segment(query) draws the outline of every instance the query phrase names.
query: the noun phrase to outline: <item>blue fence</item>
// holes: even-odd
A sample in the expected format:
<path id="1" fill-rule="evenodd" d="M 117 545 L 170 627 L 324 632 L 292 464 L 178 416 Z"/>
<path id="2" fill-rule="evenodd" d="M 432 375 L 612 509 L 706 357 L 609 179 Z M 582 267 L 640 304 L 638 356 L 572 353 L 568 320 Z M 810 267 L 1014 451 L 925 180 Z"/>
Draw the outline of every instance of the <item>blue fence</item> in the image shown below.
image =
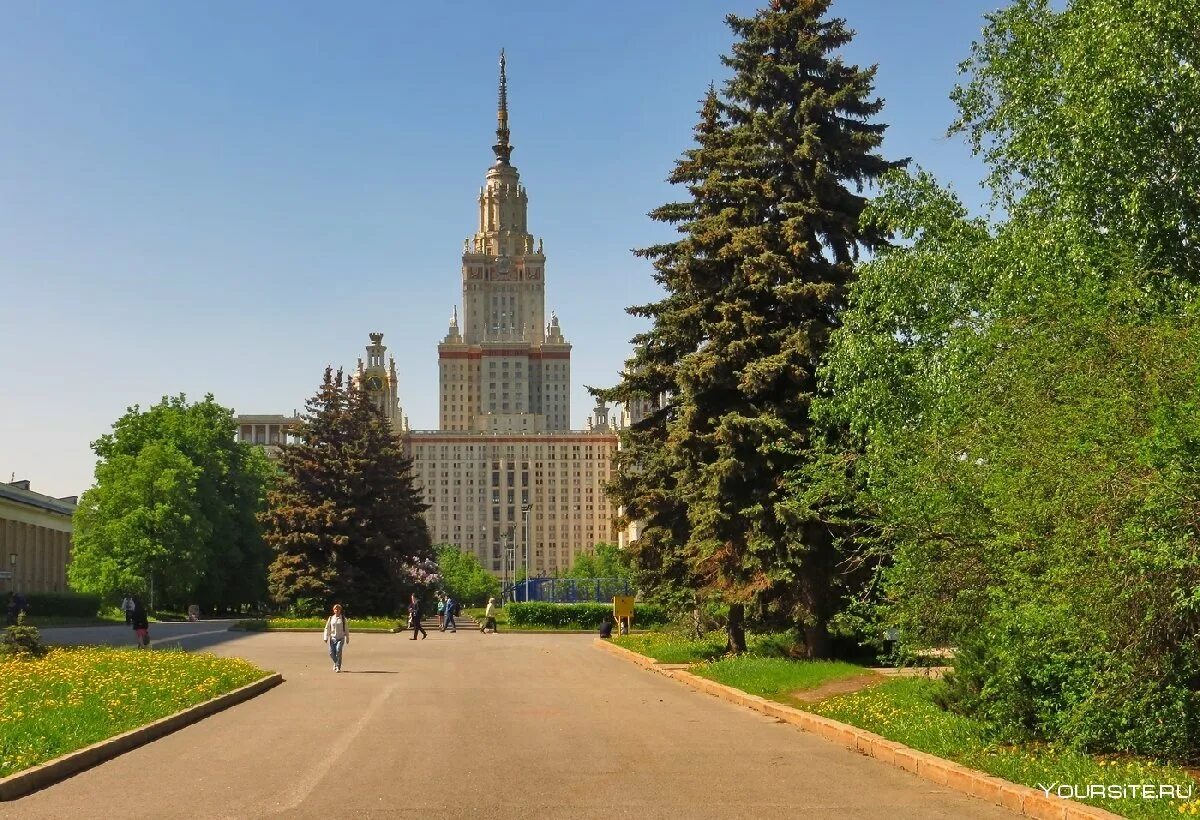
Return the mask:
<path id="1" fill-rule="evenodd" d="M 605 579 L 532 578 L 508 586 L 504 590 L 504 600 L 520 602 L 546 602 L 561 603 L 594 602 L 609 603 L 614 596 L 634 594 L 627 580 L 609 578 Z"/>

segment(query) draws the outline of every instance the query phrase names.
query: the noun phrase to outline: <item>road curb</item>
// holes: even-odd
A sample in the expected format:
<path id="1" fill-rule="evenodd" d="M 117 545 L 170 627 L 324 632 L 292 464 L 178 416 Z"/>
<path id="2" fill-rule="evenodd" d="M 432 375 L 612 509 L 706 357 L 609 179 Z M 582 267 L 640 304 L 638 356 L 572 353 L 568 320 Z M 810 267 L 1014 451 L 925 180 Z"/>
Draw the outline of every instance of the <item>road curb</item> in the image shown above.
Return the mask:
<path id="1" fill-rule="evenodd" d="M 0 779 L 0 803 L 12 800 L 55 784 L 83 771 L 187 726 L 209 716 L 259 695 L 283 682 L 282 674 L 275 673 L 239 688 L 145 725 Z"/>
<path id="2" fill-rule="evenodd" d="M 597 637 L 595 644 L 644 668 L 674 679 L 695 689 L 782 721 L 868 756 L 901 768 L 939 785 L 980 798 L 1038 820 L 1120 820 L 1120 815 L 1063 798 L 1047 796 L 1043 791 L 1002 779 L 903 745 L 857 727 L 763 698 L 696 675 L 683 669 L 666 669 L 653 659 Z"/>

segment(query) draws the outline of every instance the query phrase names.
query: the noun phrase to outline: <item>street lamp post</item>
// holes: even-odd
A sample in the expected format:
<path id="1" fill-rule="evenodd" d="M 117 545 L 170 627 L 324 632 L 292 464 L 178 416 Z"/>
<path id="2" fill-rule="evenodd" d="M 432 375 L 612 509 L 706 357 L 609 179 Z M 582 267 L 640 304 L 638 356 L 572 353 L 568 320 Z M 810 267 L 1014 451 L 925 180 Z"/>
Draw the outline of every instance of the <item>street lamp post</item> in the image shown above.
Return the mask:
<path id="1" fill-rule="evenodd" d="M 526 600 L 529 601 L 529 586 L 530 574 L 529 570 L 530 536 L 530 512 L 532 508 L 532 504 L 523 504 L 522 509 L 525 519 L 525 578 Z"/>

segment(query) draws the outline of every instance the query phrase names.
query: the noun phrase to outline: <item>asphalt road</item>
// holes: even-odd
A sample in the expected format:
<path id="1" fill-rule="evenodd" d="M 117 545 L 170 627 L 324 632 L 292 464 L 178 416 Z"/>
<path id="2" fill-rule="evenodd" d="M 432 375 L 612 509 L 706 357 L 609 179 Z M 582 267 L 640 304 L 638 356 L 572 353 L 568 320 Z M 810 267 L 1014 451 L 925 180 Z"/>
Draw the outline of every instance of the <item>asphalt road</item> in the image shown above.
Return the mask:
<path id="1" fill-rule="evenodd" d="M 333 673 L 319 634 L 226 633 L 221 622 L 152 625 L 152 639 L 225 655 L 239 655 L 285 675 L 286 683 L 251 700 L 21 800 L 0 804 L 0 818 L 247 818 L 418 817 L 428 820 L 451 818 L 765 818 L 770 817 L 921 818 L 995 818 L 1015 816 L 1000 808 L 946 789 L 755 713 L 702 694 L 595 648 L 589 635 L 431 634 L 427 640 L 411 642 L 407 634 L 352 636 L 340 675 Z M 124 628 L 45 630 L 53 641 L 132 642 Z"/>

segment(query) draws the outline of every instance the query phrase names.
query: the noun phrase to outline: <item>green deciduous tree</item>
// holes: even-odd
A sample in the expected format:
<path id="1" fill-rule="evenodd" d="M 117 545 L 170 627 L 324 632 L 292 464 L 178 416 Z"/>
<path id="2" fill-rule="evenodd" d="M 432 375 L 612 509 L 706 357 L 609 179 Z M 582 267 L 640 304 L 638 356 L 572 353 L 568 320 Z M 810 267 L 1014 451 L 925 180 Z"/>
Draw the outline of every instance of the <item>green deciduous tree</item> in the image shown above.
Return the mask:
<path id="1" fill-rule="evenodd" d="M 616 485 L 616 500 L 635 516 L 640 510 L 670 511 L 672 517 L 657 523 L 651 542 L 658 551 L 680 551 L 682 560 L 658 559 L 664 565 L 684 568 L 689 585 L 714 594 L 729 605 L 729 645 L 732 652 L 746 649 L 743 623 L 746 604 L 785 606 L 787 616 L 804 628 L 810 655 L 828 654 L 828 622 L 835 608 L 836 537 L 816 509 L 805 515 L 784 514 L 794 494 L 797 471 L 812 457 L 815 440 L 809 406 L 817 390 L 816 373 L 837 320 L 859 250 L 881 246 L 885 234 L 858 221 L 867 201 L 861 190 L 894 165 L 877 154 L 885 126 L 873 121 L 883 105 L 872 93 L 874 70 L 847 66 L 836 53 L 852 39 L 844 21 L 827 17 L 829 0 L 777 0 L 753 17 L 728 16 L 737 39 L 724 62 L 734 71 L 721 96 L 711 92 L 703 106 L 696 145 L 679 163 L 671 181 L 687 185 L 692 201 L 658 208 L 651 217 L 676 226 L 683 238 L 645 250 L 667 295 L 657 304 L 633 311 L 654 319 L 654 329 L 639 340 L 622 386 L 608 395 L 656 397 L 647 386 L 672 390 L 661 411 L 628 438 L 643 449 Z M 682 543 L 669 543 L 669 535 L 685 536 Z"/>
<path id="2" fill-rule="evenodd" d="M 410 462 L 388 424 L 364 392 L 347 383 L 341 372 L 327 367 L 320 390 L 306 404 L 306 417 L 292 433 L 296 441 L 282 447 L 278 464 L 282 474 L 276 489 L 268 495 L 269 507 L 262 517 L 266 540 L 275 553 L 270 569 L 270 590 L 274 600 L 302 610 L 324 610 L 336 600 L 360 614 L 396 612 L 405 604 L 405 593 L 421 584 L 422 564 L 433 556 L 422 513 L 426 508 L 413 484 Z"/>
<path id="3" fill-rule="evenodd" d="M 443 544 L 436 547 L 437 563 L 442 580 L 442 587 L 456 600 L 467 605 L 483 605 L 489 597 L 499 597 L 501 582 L 483 567 L 475 555 L 461 551 L 458 547 L 452 544 Z"/>
<path id="4" fill-rule="evenodd" d="M 143 412 L 134 406 L 93 447 L 98 457 L 95 486 L 83 494 L 76 515 L 70 578 L 75 589 L 114 597 L 131 590 L 147 595 L 153 583 L 157 602 L 180 606 L 195 602 L 208 609 L 263 600 L 267 554 L 255 516 L 262 506 L 271 469 L 259 451 L 235 440 L 236 429 L 231 411 L 216 404 L 212 397 L 191 405 L 181 396 L 167 399 Z"/>
<path id="5" fill-rule="evenodd" d="M 580 579 L 616 579 L 626 581 L 632 580 L 631 556 L 614 543 L 608 542 L 597 542 L 592 550 L 580 553 L 566 573 L 565 577 Z"/>
<path id="6" fill-rule="evenodd" d="M 960 123 L 994 171 L 990 183 L 1004 217 L 989 221 L 969 218 L 956 198 L 925 175 L 893 177 L 867 219 L 908 239 L 862 268 L 828 360 L 830 395 L 815 411 L 849 431 L 860 461 L 859 509 L 878 523 L 873 547 L 889 561 L 882 613 L 912 644 L 949 643 L 960 647 L 944 703 L 983 718 L 1003 737 L 1047 739 L 1089 749 L 1192 758 L 1200 748 L 1200 600 L 1200 526 L 1195 499 L 1199 498 L 1200 316 L 1195 290 L 1200 154 L 1194 150 L 1200 119 L 1196 2 L 1072 0 L 1059 12 L 1036 0 L 1020 0 L 991 17 L 958 92 Z"/>

